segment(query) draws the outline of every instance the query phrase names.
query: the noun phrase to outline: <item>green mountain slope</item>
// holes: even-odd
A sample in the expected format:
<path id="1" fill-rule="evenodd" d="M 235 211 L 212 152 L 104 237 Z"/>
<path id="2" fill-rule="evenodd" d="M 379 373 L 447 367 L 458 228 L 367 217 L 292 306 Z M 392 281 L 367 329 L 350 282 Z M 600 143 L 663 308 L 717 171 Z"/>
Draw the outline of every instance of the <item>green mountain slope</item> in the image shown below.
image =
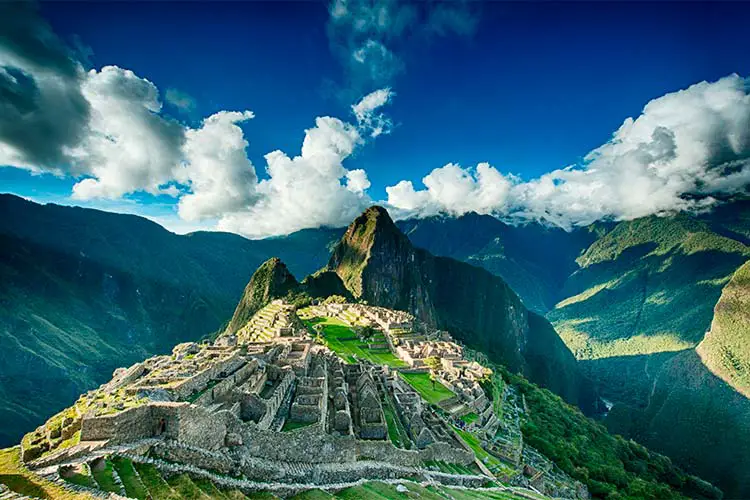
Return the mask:
<path id="1" fill-rule="evenodd" d="M 750 260 L 735 272 L 731 280 L 723 290 L 721 297 L 714 310 L 714 316 L 710 329 L 701 343 L 697 346 L 697 352 L 706 366 L 716 375 L 747 397 L 750 397 Z"/>
<path id="2" fill-rule="evenodd" d="M 410 235 L 420 246 L 475 263 L 504 278 L 527 304 L 536 304 L 537 311 L 544 297 L 554 297 L 554 306 L 546 315 L 602 393 L 614 407 L 605 422 L 613 431 L 629 436 L 674 458 L 689 470 L 717 482 L 731 498 L 750 496 L 747 486 L 749 446 L 745 440 L 748 399 L 740 394 L 747 369 L 746 267 L 734 274 L 750 255 L 750 201 L 734 201 L 703 215 L 682 214 L 665 217 L 648 217 L 632 221 L 598 224 L 570 233 L 547 229 L 546 235 L 534 224 L 507 229 L 498 224 L 465 223 L 465 229 L 457 228 L 462 219 L 405 221 Z M 497 242 L 488 244 L 487 234 L 494 234 Z M 542 271 L 532 272 L 528 262 L 532 262 Z M 471 227 L 481 233 L 472 236 Z"/>
<path id="3" fill-rule="evenodd" d="M 287 237 L 254 242 L 232 234 L 199 232 L 180 237 L 143 218 L 79 208 L 36 204 L 11 195 L 0 195 L 0 346 L 0 446 L 17 442 L 20 436 L 75 399 L 81 393 L 109 379 L 114 369 L 153 354 L 168 351 L 176 342 L 196 340 L 220 328 L 232 312 L 252 271 L 274 254 L 284 258 L 295 273 L 308 274 L 327 262 L 329 244 L 339 238 L 341 231 L 324 229 L 296 233 Z"/>
<path id="4" fill-rule="evenodd" d="M 483 269 L 445 257 L 438 257 L 415 247 L 391 220 L 386 210 L 380 207 L 370 207 L 351 224 L 332 254 L 328 269 L 336 272 L 353 296 L 373 304 L 395 309 L 408 310 L 425 323 L 448 330 L 465 342 L 488 354 L 491 358 L 506 365 L 512 370 L 524 372 L 534 381 L 556 392 L 587 410 L 593 410 L 595 397 L 586 380 L 580 374 L 574 358 L 545 319 L 528 311 L 518 297 L 504 281 Z"/>
<path id="5" fill-rule="evenodd" d="M 742 243 L 715 233 L 705 222 L 686 215 L 671 217 L 650 217 L 621 223 L 590 246 L 577 261 L 581 267 L 569 277 L 563 289 L 564 298 L 548 316 L 562 337 L 580 360 L 681 350 L 695 346 L 701 341 L 713 315 L 713 306 L 733 271 L 750 256 L 750 249 Z"/>
<path id="6" fill-rule="evenodd" d="M 226 330 L 227 332 L 234 333 L 245 325 L 255 314 L 259 310 L 275 298 L 283 297 L 300 285 L 283 263 L 277 257 L 273 257 L 262 264 L 253 274 L 245 289 Z"/>
<path id="7" fill-rule="evenodd" d="M 727 499 L 749 498 L 750 492 L 750 401 L 707 369 L 695 351 L 691 349 L 675 355 L 665 361 L 652 373 L 654 380 L 644 408 L 621 404 L 615 406 L 605 421 L 611 432 L 629 436 L 657 451 L 666 454 L 682 467 L 712 482 L 721 488 Z"/>

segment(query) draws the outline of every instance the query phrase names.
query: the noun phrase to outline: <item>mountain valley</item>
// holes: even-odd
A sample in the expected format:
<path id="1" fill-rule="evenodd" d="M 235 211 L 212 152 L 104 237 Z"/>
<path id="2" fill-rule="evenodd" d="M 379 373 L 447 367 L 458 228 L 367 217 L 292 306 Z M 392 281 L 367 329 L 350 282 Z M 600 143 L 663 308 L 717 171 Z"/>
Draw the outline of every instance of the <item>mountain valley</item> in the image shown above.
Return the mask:
<path id="1" fill-rule="evenodd" d="M 306 230 L 269 240 L 249 240 L 229 234 L 200 232 L 180 237 L 138 217 L 33 203 L 3 194 L 0 207 L 6 215 L 0 222 L 3 326 L 4 357 L 0 365 L 1 418 L 12 423 L 0 432 L 3 444 L 10 445 L 54 413 L 72 404 L 77 396 L 107 381 L 114 369 L 170 350 L 176 344 L 239 334 L 268 303 L 280 299 L 296 309 L 329 298 L 410 312 L 423 328 L 447 332 L 470 352 L 482 353 L 482 362 L 537 405 L 522 429 L 531 446 L 599 498 L 632 482 L 582 474 L 583 469 L 592 471 L 587 454 L 596 447 L 592 437 L 610 434 L 536 385 L 546 387 L 590 415 L 603 415 L 606 428 L 670 457 L 676 465 L 719 486 L 728 498 L 742 498 L 750 487 L 749 407 L 747 396 L 747 271 L 750 207 L 742 201 L 703 215 L 682 215 L 597 224 L 568 232 L 538 224 L 513 226 L 480 214 L 392 222 L 384 208 L 370 208 L 345 229 Z M 551 425 L 548 418 L 571 422 L 588 444 L 564 452 L 573 438 Z M 712 499 L 711 488 L 695 481 L 683 495 Z M 635 443 L 616 440 L 606 446 L 638 454 Z"/>

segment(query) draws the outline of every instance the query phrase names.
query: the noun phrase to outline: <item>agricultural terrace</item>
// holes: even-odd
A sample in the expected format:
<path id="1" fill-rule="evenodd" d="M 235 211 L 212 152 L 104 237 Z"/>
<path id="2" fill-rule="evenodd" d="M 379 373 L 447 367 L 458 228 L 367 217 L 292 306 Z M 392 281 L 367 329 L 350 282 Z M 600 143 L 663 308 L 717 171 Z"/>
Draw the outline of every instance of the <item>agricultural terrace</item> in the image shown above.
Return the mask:
<path id="1" fill-rule="evenodd" d="M 0 483 L 7 485 L 12 491 L 28 497 L 39 498 L 51 498 L 63 500 L 87 500 L 96 498 L 91 494 L 69 491 L 54 483 L 30 472 L 20 461 L 20 447 L 0 450 Z"/>
<path id="2" fill-rule="evenodd" d="M 518 473 L 514 468 L 507 465 L 499 459 L 486 451 L 481 445 L 479 438 L 475 435 L 465 430 L 454 427 L 455 431 L 474 453 L 477 458 L 495 475 L 505 475 L 510 476 Z"/>
<path id="3" fill-rule="evenodd" d="M 387 348 L 368 348 L 368 342 L 361 341 L 354 330 L 342 321 L 336 318 L 328 317 L 314 317 L 302 320 L 309 328 L 313 329 L 312 333 L 315 334 L 314 326 L 322 325 L 319 330 L 327 346 L 348 363 L 354 363 L 357 359 L 370 361 L 375 364 L 386 365 L 397 368 L 406 366 L 406 363 L 399 359 Z M 387 345 L 385 338 L 381 334 L 377 334 L 370 340 L 369 344 Z"/>
<path id="4" fill-rule="evenodd" d="M 431 380 L 429 373 L 406 373 L 400 372 L 400 376 L 420 394 L 424 400 L 432 404 L 437 404 L 453 396 L 455 394 L 439 382 Z"/>

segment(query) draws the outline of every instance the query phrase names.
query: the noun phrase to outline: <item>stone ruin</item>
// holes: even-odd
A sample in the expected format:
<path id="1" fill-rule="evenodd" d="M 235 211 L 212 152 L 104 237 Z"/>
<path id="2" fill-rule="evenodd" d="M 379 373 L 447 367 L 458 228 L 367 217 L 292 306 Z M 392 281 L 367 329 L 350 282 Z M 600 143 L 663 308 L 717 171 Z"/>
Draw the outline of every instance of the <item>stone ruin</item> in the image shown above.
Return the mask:
<path id="1" fill-rule="evenodd" d="M 160 453 L 173 462 L 189 454 L 196 463 L 210 456 L 209 464 L 227 463 L 230 470 L 242 470 L 246 475 L 255 473 L 242 464 L 261 463 L 280 481 L 305 479 L 315 481 L 330 473 L 334 479 L 356 478 L 356 464 L 366 460 L 374 463 L 373 478 L 392 467 L 420 468 L 432 460 L 467 465 L 474 463 L 475 457 L 457 437 L 442 409 L 429 404 L 393 370 L 365 362 L 347 363 L 325 347 L 314 343 L 305 332 L 298 330 L 299 319 L 290 305 L 275 302 L 262 310 L 236 335 L 223 334 L 214 343 L 185 343 L 175 346 L 171 355 L 157 356 L 114 372 L 111 381 L 80 397 L 76 404 L 24 438 L 21 459 L 34 468 L 62 462 L 94 448 L 158 441 Z M 400 344 L 414 361 L 435 355 L 441 358 L 440 381 L 457 394 L 450 401 L 479 413 L 479 423 L 488 436 L 501 426 L 478 381 L 487 374 L 481 365 L 464 360 L 462 348 L 449 340 Z M 344 304 L 326 304 L 326 312 L 377 325 L 385 331 L 389 340 L 395 329 L 414 327 L 410 315 L 367 306 Z M 315 472 L 303 477 L 298 464 L 338 464 L 335 472 Z M 396 447 L 390 440 L 386 409 L 392 416 L 393 423 L 403 430 L 405 442 Z M 552 472 L 547 463 L 543 469 L 549 477 Z M 490 452 L 500 447 L 487 444 Z M 543 480 L 534 473 L 534 482 Z"/>

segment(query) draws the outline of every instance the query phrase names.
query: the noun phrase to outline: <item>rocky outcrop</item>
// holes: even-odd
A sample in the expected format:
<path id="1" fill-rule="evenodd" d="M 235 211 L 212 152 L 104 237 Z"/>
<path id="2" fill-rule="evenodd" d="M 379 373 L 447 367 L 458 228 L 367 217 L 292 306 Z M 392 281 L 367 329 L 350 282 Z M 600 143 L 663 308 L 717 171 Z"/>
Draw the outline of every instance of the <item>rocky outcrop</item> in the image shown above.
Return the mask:
<path id="1" fill-rule="evenodd" d="M 581 374 L 574 358 L 544 318 L 531 314 L 504 281 L 483 269 L 449 258 L 435 256 L 414 246 L 393 222 L 384 207 L 373 206 L 354 220 L 334 250 L 327 269 L 336 273 L 353 296 L 374 305 L 409 311 L 427 325 L 451 331 L 458 339 L 486 353 L 492 358 L 513 370 L 523 372 L 536 382 L 555 391 L 570 402 L 577 404 L 585 410 L 592 410 L 596 399 L 592 387 Z"/>

